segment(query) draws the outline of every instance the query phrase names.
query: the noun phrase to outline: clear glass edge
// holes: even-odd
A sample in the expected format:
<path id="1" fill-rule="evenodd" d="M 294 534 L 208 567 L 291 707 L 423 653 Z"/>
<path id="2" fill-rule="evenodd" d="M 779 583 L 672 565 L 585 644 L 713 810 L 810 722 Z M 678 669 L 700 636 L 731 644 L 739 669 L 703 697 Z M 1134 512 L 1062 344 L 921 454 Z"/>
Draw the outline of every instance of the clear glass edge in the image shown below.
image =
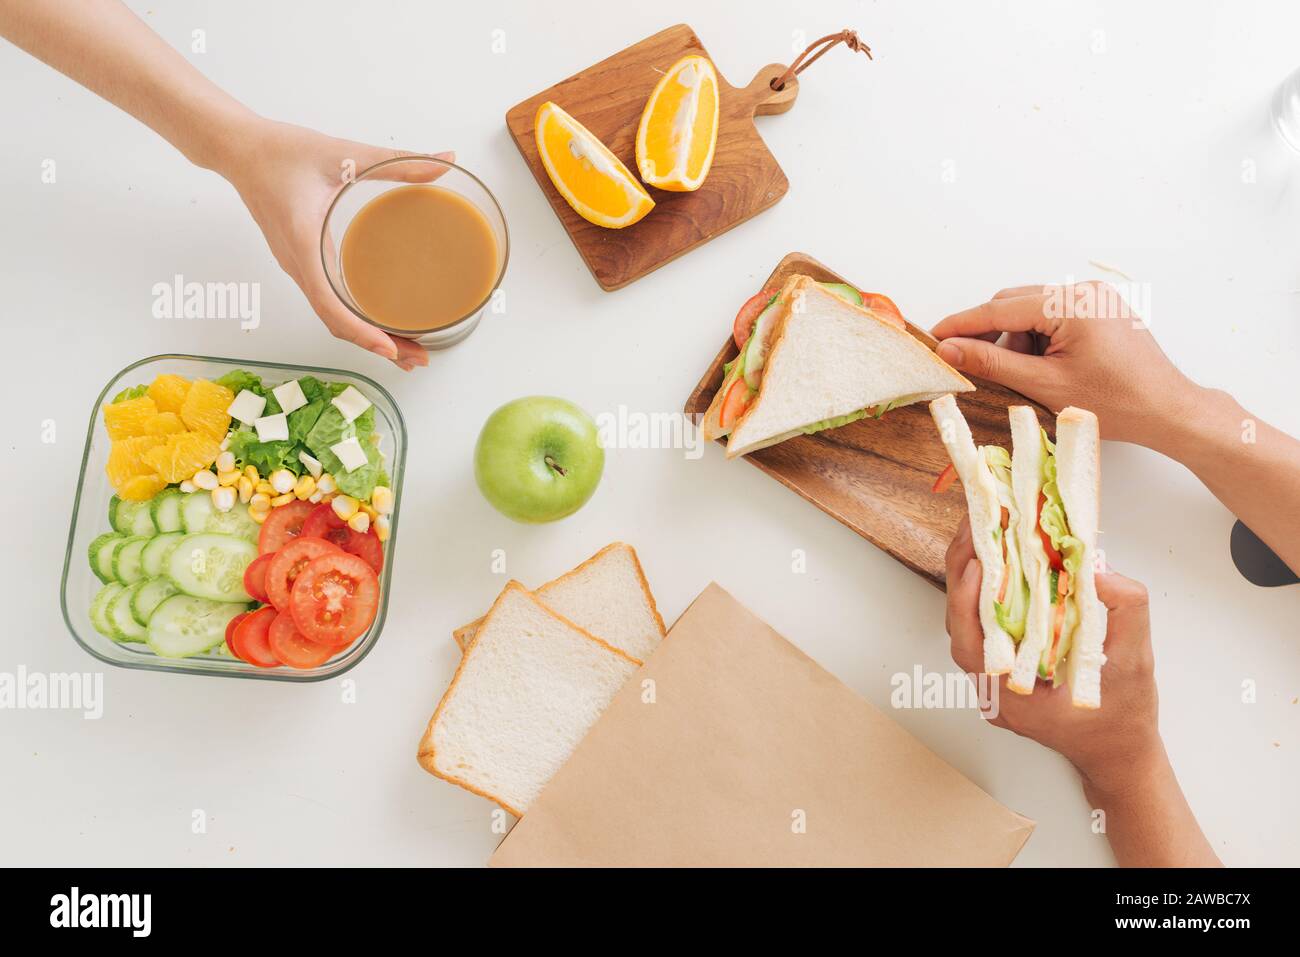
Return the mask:
<path id="1" fill-rule="evenodd" d="M 301 683 L 314 683 L 343 675 L 365 659 L 378 641 L 386 621 L 403 491 L 407 433 L 404 417 L 396 400 L 380 383 L 362 373 L 328 367 L 177 353 L 165 353 L 142 358 L 122 368 L 109 379 L 92 405 L 71 518 L 60 587 L 60 606 L 65 625 L 78 646 L 94 658 L 109 665 L 128 669 L 219 678 L 233 678 Z M 382 577 L 380 606 L 375 620 L 364 639 L 359 655 L 338 667 L 316 674 L 285 672 L 250 667 L 249 671 L 216 671 L 182 665 L 159 656 L 156 663 L 143 659 L 139 662 L 118 661 L 103 654 L 85 642 L 72 622 L 68 607 L 67 590 L 83 492 L 85 488 L 90 453 L 100 410 L 112 386 L 133 370 L 153 362 L 168 360 L 222 363 L 237 368 L 286 369 L 316 374 L 344 376 L 360 380 L 380 394 L 394 411 L 400 442 L 393 473 L 399 477 L 395 493 L 390 532 Z"/>

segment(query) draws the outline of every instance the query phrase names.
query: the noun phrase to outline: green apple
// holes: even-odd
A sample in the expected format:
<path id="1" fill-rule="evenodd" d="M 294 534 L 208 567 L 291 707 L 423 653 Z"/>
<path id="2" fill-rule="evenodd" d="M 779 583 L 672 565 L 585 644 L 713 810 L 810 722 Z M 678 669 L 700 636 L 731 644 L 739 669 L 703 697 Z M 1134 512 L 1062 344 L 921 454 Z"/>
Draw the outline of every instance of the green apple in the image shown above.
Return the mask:
<path id="1" fill-rule="evenodd" d="M 594 493 L 603 472 L 604 456 L 593 419 L 583 410 L 565 399 L 547 396 L 531 396 L 508 402 L 490 415 L 479 434 L 474 457 L 475 476 L 479 489 L 491 505 L 508 517 L 520 522 L 539 523 L 561 519 L 580 509 Z"/>

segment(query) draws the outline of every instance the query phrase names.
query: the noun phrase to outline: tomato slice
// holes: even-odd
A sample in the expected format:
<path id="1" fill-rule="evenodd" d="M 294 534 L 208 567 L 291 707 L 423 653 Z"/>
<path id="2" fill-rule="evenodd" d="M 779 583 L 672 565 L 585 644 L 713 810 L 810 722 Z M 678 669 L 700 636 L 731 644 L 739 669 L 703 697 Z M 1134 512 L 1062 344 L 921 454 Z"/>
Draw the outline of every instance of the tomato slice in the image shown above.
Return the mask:
<path id="1" fill-rule="evenodd" d="M 932 486 L 931 492 L 936 494 L 946 492 L 952 485 L 956 479 L 957 473 L 954 465 L 949 463 L 941 472 Z"/>
<path id="2" fill-rule="evenodd" d="M 861 292 L 863 299 L 863 306 L 871 311 L 879 317 L 901 329 L 906 330 L 906 325 L 902 313 L 890 298 L 882 294 L 876 293 Z"/>
<path id="3" fill-rule="evenodd" d="M 322 503 L 316 507 L 303 526 L 302 536 L 319 538 L 329 542 L 344 551 L 362 557 L 378 574 L 383 570 L 383 547 L 373 529 L 363 533 L 355 532 L 336 514 L 328 503 Z"/>
<path id="4" fill-rule="evenodd" d="M 227 646 L 236 657 L 239 658 L 231 644 L 232 636 L 239 623 L 248 617 L 251 612 L 243 612 L 230 620 L 227 625 L 225 632 L 225 641 Z"/>
<path id="5" fill-rule="evenodd" d="M 245 570 L 243 581 L 245 589 L 251 597 L 260 602 L 267 604 L 270 600 L 266 588 L 266 576 L 270 564 L 275 556 L 271 553 L 260 555 L 249 564 Z"/>
<path id="6" fill-rule="evenodd" d="M 1037 531 L 1050 564 L 1053 569 L 1059 571 L 1063 570 L 1063 559 L 1060 553 L 1053 547 L 1050 535 L 1043 530 L 1041 523 L 1042 510 L 1046 502 L 1045 495 L 1040 491 L 1038 502 L 1037 519 Z"/>
<path id="7" fill-rule="evenodd" d="M 270 607 L 264 607 L 245 615 L 231 634 L 229 640 L 232 651 L 239 658 L 258 667 L 269 668 L 276 667 L 280 664 L 271 652 L 268 641 L 269 628 L 278 615 L 275 609 Z"/>
<path id="8" fill-rule="evenodd" d="M 721 428 L 730 429 L 743 413 L 748 403 L 748 388 L 743 378 L 738 376 L 733 382 L 724 398 L 719 415 L 719 424 Z"/>
<path id="9" fill-rule="evenodd" d="M 357 555 L 337 551 L 316 557 L 299 575 L 293 587 L 290 610 L 298 629 L 306 639 L 338 649 L 349 644 L 369 628 L 377 613 L 379 597 L 378 579 L 372 567 Z"/>
<path id="10" fill-rule="evenodd" d="M 737 314 L 733 324 L 733 337 L 738 348 L 743 350 L 745 344 L 752 332 L 757 317 L 778 292 L 772 289 L 764 289 L 747 300 Z"/>
<path id="11" fill-rule="evenodd" d="M 308 564 L 319 556 L 340 551 L 337 547 L 329 542 L 313 537 L 301 536 L 284 546 L 273 555 L 265 575 L 266 590 L 271 604 L 281 611 L 287 611 L 294 582 Z"/>
<path id="12" fill-rule="evenodd" d="M 316 507 L 311 503 L 303 501 L 294 501 L 272 509 L 261 526 L 258 541 L 259 554 L 264 555 L 273 553 L 301 534 L 301 530 L 306 519 L 312 514 Z"/>
<path id="13" fill-rule="evenodd" d="M 336 648 L 306 639 L 297 629 L 290 614 L 282 614 L 277 616 L 270 626 L 268 634 L 268 643 L 271 654 L 283 665 L 302 670 L 316 668 L 328 661 L 337 652 Z"/>

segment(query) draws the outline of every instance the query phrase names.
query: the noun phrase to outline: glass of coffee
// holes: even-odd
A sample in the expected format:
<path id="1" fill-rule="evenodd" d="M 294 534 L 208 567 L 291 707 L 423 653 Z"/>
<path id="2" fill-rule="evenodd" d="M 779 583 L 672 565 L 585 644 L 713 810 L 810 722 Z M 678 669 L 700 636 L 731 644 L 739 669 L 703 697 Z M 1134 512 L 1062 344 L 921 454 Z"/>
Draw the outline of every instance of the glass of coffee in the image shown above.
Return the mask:
<path id="1" fill-rule="evenodd" d="M 411 339 L 431 350 L 447 348 L 471 334 L 503 279 L 510 246 L 505 218 L 495 196 L 476 176 L 454 163 L 431 156 L 404 156 L 386 160 L 354 175 L 335 198 L 326 215 L 321 233 L 321 256 L 327 278 L 340 300 L 358 317 L 391 334 Z"/>

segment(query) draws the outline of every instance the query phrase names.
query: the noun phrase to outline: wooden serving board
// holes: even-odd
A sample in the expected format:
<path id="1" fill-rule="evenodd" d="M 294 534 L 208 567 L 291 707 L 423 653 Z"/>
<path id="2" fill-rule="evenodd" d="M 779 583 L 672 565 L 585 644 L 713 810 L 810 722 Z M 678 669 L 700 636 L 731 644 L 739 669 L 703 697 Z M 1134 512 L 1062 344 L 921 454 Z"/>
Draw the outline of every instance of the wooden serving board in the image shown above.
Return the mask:
<path id="1" fill-rule="evenodd" d="M 753 464 L 941 589 L 945 587 L 944 555 L 967 508 L 959 481 L 942 494 L 931 493 L 933 482 L 949 461 L 926 403 L 917 403 L 887 412 L 881 419 L 864 419 L 842 427 L 795 438 L 743 456 Z M 983 380 L 972 379 L 978 390 L 957 396 L 959 407 L 968 422 L 977 445 L 996 444 L 1010 450 L 1011 440 L 1007 408 L 1017 404 L 1034 405 L 1044 426 L 1053 433 L 1054 417 L 1043 407 L 1006 388 Z M 870 283 L 865 287 L 844 278 L 804 253 L 787 254 L 763 285 L 755 288 L 781 287 L 790 275 L 801 273 L 820 281 L 839 282 L 888 294 Z M 685 412 L 703 415 L 723 380 L 723 365 L 738 354 L 736 344 L 729 336 L 686 402 Z M 908 331 L 934 349 L 936 341 L 925 331 L 908 322 Z"/>
<path id="2" fill-rule="evenodd" d="M 778 92 L 769 86 L 786 68 L 779 63 L 764 67 L 747 87 L 733 87 L 719 74 L 719 130 L 714 162 L 704 184 L 694 192 L 677 193 L 646 187 L 657 206 L 638 223 L 622 229 L 608 229 L 587 222 L 571 209 L 551 183 L 538 155 L 533 124 L 539 105 L 553 101 L 594 133 L 636 176 L 635 139 L 641 113 L 656 83 L 671 65 L 688 54 L 709 55 L 692 29 L 683 24 L 668 28 L 514 106 L 506 114 L 506 125 L 522 156 L 598 284 L 608 292 L 622 287 L 774 205 L 788 190 L 788 180 L 755 128 L 754 116 L 784 112 L 792 106 L 799 89 L 794 79 Z"/>

